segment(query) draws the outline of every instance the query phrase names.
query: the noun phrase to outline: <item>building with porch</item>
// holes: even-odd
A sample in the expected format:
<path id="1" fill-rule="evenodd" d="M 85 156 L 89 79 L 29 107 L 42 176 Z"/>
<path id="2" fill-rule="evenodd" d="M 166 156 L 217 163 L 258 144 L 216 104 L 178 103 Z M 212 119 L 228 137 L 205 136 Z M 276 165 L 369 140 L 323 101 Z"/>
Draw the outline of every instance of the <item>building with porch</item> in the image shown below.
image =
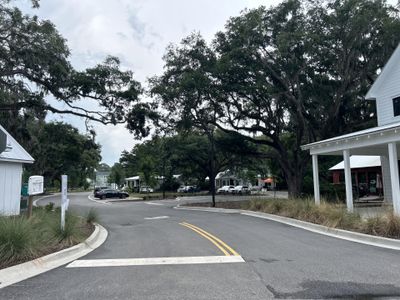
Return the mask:
<path id="1" fill-rule="evenodd" d="M 350 157 L 350 164 L 352 179 L 353 189 L 353 193 L 356 192 L 355 198 L 360 198 L 366 196 L 375 196 L 381 198 L 383 195 L 383 189 L 381 165 L 381 161 L 380 156 L 362 156 L 354 155 Z M 332 174 L 332 183 L 335 185 L 340 185 L 344 183 L 344 160 L 329 169 Z"/>
<path id="2" fill-rule="evenodd" d="M 382 178 L 384 198 L 385 201 L 393 204 L 394 211 L 396 215 L 400 215 L 400 190 L 398 157 L 400 148 L 397 146 L 400 142 L 400 45 L 399 45 L 365 96 L 366 100 L 376 101 L 378 126 L 364 130 L 320 141 L 302 146 L 302 149 L 309 151 L 312 156 L 314 192 L 315 202 L 320 204 L 320 195 L 318 165 L 318 155 L 338 155 L 343 156 L 344 162 L 344 172 L 346 192 L 346 203 L 348 211 L 353 211 L 353 203 L 352 180 L 350 162 L 351 155 L 376 156 L 380 156 L 382 171 Z"/>
<path id="3" fill-rule="evenodd" d="M 20 215 L 21 188 L 22 182 L 23 164 L 31 164 L 35 161 L 31 156 L 0 124 L 0 215 Z"/>

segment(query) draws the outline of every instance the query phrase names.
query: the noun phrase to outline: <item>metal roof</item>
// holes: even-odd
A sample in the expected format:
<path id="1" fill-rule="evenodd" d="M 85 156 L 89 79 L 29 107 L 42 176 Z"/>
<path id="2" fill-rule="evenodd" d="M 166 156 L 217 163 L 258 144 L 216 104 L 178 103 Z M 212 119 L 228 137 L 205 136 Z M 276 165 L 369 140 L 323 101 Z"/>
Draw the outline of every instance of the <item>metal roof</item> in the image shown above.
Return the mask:
<path id="1" fill-rule="evenodd" d="M 352 169 L 361 168 L 376 167 L 380 167 L 381 165 L 381 161 L 380 156 L 362 156 L 354 155 L 350 157 L 350 168 Z M 343 161 L 328 169 L 331 170 L 343 170 L 344 168 L 344 161 Z"/>
<path id="2" fill-rule="evenodd" d="M 375 127 L 359 131 L 339 136 L 308 144 L 301 146 L 302 150 L 306 150 L 322 144 L 330 143 L 343 140 L 351 139 L 355 138 L 372 134 L 382 133 L 388 130 L 398 129 L 400 134 L 400 122 L 396 122 L 389 124 Z"/>
<path id="3" fill-rule="evenodd" d="M 0 162 L 4 161 L 5 162 L 27 163 L 33 163 L 34 161 L 33 157 L 14 139 L 0 124 L 0 130 L 6 134 L 7 136 L 7 146 L 6 150 L 0 153 Z"/>

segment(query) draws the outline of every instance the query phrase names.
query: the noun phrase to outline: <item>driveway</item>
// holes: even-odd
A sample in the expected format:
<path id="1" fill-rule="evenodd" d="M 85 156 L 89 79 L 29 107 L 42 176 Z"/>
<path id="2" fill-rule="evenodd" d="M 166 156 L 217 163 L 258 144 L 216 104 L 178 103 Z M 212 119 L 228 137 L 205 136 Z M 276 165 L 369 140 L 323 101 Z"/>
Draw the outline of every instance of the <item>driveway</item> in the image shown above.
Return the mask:
<path id="1" fill-rule="evenodd" d="M 356 297 L 360 299 L 382 297 L 400 297 L 400 252 L 345 241 L 313 233 L 271 221 L 235 214 L 177 210 L 173 208 L 180 202 L 175 200 L 102 204 L 88 200 L 88 193 L 70 194 L 71 208 L 83 213 L 94 207 L 99 212 L 101 223 L 109 232 L 109 237 L 103 245 L 86 256 L 72 263 L 0 290 L 0 299 L 248 299 L 293 298 L 297 299 L 322 298 L 347 298 Z M 39 201 L 40 205 L 57 200 L 52 197 Z"/>

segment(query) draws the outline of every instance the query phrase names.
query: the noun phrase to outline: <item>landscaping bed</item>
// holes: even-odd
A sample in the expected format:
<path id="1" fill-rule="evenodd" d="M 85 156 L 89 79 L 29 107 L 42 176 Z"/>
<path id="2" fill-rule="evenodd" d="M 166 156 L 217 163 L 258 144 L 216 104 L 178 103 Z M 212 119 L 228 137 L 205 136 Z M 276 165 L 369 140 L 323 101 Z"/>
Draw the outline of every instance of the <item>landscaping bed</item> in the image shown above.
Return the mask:
<path id="1" fill-rule="evenodd" d="M 12 266 L 21 263 L 67 248 L 84 241 L 91 235 L 94 229 L 93 223 L 97 221 L 97 215 L 94 211 L 90 211 L 85 218 L 79 216 L 69 211 L 66 214 L 65 230 L 63 232 L 60 227 L 60 208 L 54 209 L 51 205 L 44 208 L 34 208 L 32 217 L 27 219 L 25 215 L 6 217 L 0 217 L 0 269 Z"/>
<path id="2" fill-rule="evenodd" d="M 388 209 L 383 215 L 364 219 L 357 213 L 348 213 L 343 204 L 335 204 L 324 202 L 319 206 L 315 205 L 313 201 L 309 199 L 298 199 L 294 200 L 280 199 L 256 199 L 258 200 L 217 202 L 215 207 L 222 208 L 239 209 L 263 212 L 296 219 L 330 227 L 390 238 L 400 239 L 400 217 L 394 215 L 392 210 Z M 186 206 L 191 206 L 212 207 L 211 203 L 191 203 Z"/>

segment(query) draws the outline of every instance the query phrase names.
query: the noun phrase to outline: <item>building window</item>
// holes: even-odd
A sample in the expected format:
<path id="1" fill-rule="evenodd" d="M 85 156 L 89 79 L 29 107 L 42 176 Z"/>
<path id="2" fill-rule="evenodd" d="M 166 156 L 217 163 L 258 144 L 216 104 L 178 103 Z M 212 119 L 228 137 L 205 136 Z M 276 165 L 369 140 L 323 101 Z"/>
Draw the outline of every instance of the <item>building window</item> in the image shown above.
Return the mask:
<path id="1" fill-rule="evenodd" d="M 395 97 L 397 98 L 393 98 L 393 106 L 394 116 L 399 116 L 400 114 L 400 97 Z"/>

